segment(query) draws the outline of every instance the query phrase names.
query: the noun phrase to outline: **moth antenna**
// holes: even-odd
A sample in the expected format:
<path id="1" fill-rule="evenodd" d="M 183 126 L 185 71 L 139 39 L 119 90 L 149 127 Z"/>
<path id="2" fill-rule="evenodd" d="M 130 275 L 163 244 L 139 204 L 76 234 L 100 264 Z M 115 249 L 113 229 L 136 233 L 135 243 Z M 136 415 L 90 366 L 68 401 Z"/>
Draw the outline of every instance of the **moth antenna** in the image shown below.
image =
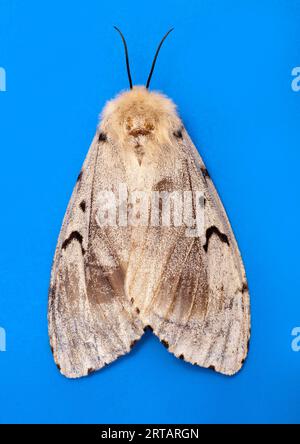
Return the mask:
<path id="1" fill-rule="evenodd" d="M 158 47 L 153 60 L 150 72 L 147 80 L 146 87 L 148 90 L 150 83 L 151 79 L 154 69 L 159 52 L 163 43 L 167 37 L 173 30 L 175 28 L 171 28 L 164 36 L 161 41 Z"/>
<path id="2" fill-rule="evenodd" d="M 133 86 L 132 84 L 132 80 L 130 70 L 129 60 L 127 44 L 126 45 L 126 41 L 122 33 L 118 27 L 114 26 L 114 27 L 116 30 L 120 35 L 122 39 L 124 47 L 126 60 L 126 64 L 127 72 L 130 88 L 131 90 Z"/>

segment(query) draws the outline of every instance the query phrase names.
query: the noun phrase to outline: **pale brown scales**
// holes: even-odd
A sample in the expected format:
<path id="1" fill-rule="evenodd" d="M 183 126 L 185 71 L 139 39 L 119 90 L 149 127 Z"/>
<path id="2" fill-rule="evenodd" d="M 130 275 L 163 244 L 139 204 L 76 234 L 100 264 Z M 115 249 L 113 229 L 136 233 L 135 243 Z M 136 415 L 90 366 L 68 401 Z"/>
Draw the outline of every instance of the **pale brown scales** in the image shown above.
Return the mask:
<path id="1" fill-rule="evenodd" d="M 130 350 L 149 325 L 171 353 L 181 359 L 229 375 L 236 373 L 241 367 L 247 354 L 250 331 L 250 311 L 248 287 L 241 257 L 225 211 L 203 162 L 185 130 L 172 101 L 159 93 L 149 91 L 142 87 L 137 87 L 123 93 L 106 105 L 102 114 L 102 119 L 80 174 L 64 219 L 54 258 L 49 295 L 49 334 L 55 360 L 63 374 L 69 377 L 79 377 L 101 368 Z M 138 190 L 147 192 L 201 191 L 205 197 L 204 233 L 198 238 L 186 237 L 186 227 L 118 226 L 99 227 L 97 222 L 98 196 L 103 189 L 117 191 L 120 183 L 126 183 L 129 193 Z"/>

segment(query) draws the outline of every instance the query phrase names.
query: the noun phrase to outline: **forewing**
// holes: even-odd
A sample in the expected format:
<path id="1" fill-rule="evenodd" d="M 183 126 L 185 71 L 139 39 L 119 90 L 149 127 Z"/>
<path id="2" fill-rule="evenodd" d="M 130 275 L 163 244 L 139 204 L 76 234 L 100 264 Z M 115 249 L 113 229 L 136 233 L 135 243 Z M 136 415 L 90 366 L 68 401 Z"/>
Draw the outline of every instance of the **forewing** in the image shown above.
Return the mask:
<path id="1" fill-rule="evenodd" d="M 225 374 L 232 375 L 240 369 L 246 357 L 250 332 L 250 312 L 248 288 L 243 265 L 237 244 L 224 209 L 204 164 L 185 130 L 181 129 L 174 137 L 179 168 L 157 185 L 162 186 L 168 183 L 168 189 L 194 190 L 204 194 L 204 229 L 202 235 L 195 237 L 186 236 L 186 227 L 147 227 L 142 234 L 136 234 L 139 247 L 129 266 L 126 282 L 126 288 L 145 325 L 149 325 L 168 349 L 178 357 L 199 366 L 208 367 Z"/>
<path id="2" fill-rule="evenodd" d="M 126 273 L 130 240 L 130 232 L 128 228 L 100 227 L 97 223 L 97 197 L 100 190 L 115 190 L 124 174 L 122 165 L 111 142 L 102 134 L 96 134 L 78 179 L 66 212 L 56 249 L 51 275 L 48 314 L 50 340 L 55 361 L 63 374 L 69 377 L 80 377 L 100 368 L 128 352 L 137 339 L 143 334 L 142 324 L 132 312 L 132 307 L 124 292 L 124 277 Z"/>

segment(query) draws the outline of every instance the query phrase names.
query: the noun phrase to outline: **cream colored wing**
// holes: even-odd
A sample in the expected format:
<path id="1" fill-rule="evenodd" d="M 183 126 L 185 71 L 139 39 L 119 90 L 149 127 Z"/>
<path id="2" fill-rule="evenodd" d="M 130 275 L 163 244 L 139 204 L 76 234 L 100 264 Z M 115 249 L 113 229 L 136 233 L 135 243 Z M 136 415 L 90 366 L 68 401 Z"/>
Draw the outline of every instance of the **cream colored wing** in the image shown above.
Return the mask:
<path id="1" fill-rule="evenodd" d="M 204 192 L 204 230 L 200 237 L 187 237 L 185 227 L 150 227 L 135 232 L 137 246 L 130 259 L 126 280 L 126 291 L 131 299 L 144 325 L 149 325 L 167 348 L 176 356 L 197 365 L 212 368 L 217 371 L 229 375 L 236 373 L 241 367 L 247 354 L 250 331 L 250 312 L 248 288 L 243 265 L 237 244 L 224 209 L 209 175 L 199 155 L 184 128 L 174 133 L 174 143 L 178 167 L 174 175 L 170 174 L 154 186 L 154 189 L 168 191 L 182 189 Z"/>
<path id="2" fill-rule="evenodd" d="M 132 312 L 132 307 L 124 292 L 124 277 L 126 273 L 131 232 L 128 228 L 99 227 L 97 223 L 97 196 L 101 190 L 115 190 L 124 175 L 124 169 L 119 160 L 116 149 L 103 133 L 98 133 L 95 137 L 78 179 L 64 219 L 55 254 L 51 277 L 48 315 L 50 340 L 54 358 L 60 370 L 65 376 L 73 378 L 83 376 L 102 367 L 128 352 L 137 339 L 144 333 L 142 323 Z"/>

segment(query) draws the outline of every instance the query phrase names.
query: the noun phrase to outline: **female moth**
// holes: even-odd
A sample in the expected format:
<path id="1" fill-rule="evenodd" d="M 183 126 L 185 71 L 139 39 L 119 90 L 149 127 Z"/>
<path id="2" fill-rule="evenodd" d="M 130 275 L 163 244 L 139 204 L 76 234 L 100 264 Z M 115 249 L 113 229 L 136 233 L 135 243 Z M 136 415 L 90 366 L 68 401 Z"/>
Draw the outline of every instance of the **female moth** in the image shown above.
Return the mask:
<path id="1" fill-rule="evenodd" d="M 130 90 L 122 93 L 106 105 L 102 113 L 102 118 L 79 176 L 64 219 L 55 254 L 51 277 L 48 318 L 50 339 L 55 361 L 63 375 L 73 378 L 84 376 L 106 365 L 128 352 L 149 326 L 174 355 L 191 363 L 210 368 L 227 375 L 232 375 L 240 369 L 246 357 L 250 332 L 250 313 L 248 287 L 239 250 L 224 209 L 205 166 L 187 133 L 172 101 L 160 93 L 149 91 L 150 82 L 161 45 L 171 30 L 163 38 L 156 52 L 148 79 L 145 87 L 132 87 L 127 46 L 121 31 L 116 28 L 123 40 Z"/>

